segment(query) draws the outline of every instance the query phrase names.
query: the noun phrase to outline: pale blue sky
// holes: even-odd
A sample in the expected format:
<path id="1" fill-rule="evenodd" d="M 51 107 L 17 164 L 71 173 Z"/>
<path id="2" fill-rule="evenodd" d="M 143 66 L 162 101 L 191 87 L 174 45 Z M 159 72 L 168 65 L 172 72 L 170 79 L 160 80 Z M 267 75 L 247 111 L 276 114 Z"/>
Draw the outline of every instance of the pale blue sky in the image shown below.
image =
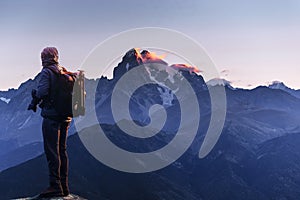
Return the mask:
<path id="1" fill-rule="evenodd" d="M 196 0 L 167 0 L 137 1 L 133 0 L 105 1 L 82 1 L 70 0 L 66 1 L 54 0 L 50 1 L 42 0 L 19 1 L 15 0 L 2 0 L 0 4 L 0 57 L 1 63 L 0 90 L 5 90 L 9 88 L 15 88 L 28 79 L 33 77 L 41 70 L 40 52 L 44 46 L 57 46 L 60 52 L 60 63 L 75 71 L 83 60 L 96 45 L 111 36 L 125 30 L 136 28 L 153 26 L 173 29 L 182 32 L 199 42 L 207 51 L 216 64 L 218 69 L 222 76 L 232 82 L 234 86 L 247 87 L 253 87 L 257 85 L 264 85 L 275 80 L 283 81 L 292 88 L 300 88 L 299 76 L 300 72 L 300 0 L 254 0 L 250 1 L 236 0 L 212 0 L 208 1 Z"/>

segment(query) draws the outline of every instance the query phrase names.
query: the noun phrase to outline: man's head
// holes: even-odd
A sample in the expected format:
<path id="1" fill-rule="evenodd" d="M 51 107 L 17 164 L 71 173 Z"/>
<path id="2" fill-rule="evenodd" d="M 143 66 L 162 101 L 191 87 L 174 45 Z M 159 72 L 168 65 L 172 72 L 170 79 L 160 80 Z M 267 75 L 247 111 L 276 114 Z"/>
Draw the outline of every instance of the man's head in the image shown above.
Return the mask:
<path id="1" fill-rule="evenodd" d="M 46 49 L 45 47 L 41 53 L 41 57 L 43 67 L 44 66 L 55 64 L 58 64 L 58 50 L 54 47 L 46 47 Z"/>

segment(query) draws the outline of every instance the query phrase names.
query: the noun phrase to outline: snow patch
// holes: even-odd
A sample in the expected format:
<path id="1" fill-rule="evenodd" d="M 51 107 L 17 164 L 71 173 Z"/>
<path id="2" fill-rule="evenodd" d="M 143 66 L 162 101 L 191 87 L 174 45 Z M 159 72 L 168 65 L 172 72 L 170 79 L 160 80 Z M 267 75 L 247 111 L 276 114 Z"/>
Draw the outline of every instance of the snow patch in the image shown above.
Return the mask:
<path id="1" fill-rule="evenodd" d="M 230 85 L 231 82 L 224 79 L 215 78 L 213 79 L 212 79 L 206 82 L 207 85 L 212 86 L 216 86 L 220 85 L 221 86 Z"/>
<path id="2" fill-rule="evenodd" d="M 8 99 L 4 97 L 0 97 L 0 100 L 8 104 L 9 103 L 11 99 Z"/>
<path id="3" fill-rule="evenodd" d="M 127 63 L 126 65 L 126 69 L 128 72 L 129 68 L 129 63 Z"/>
<path id="4" fill-rule="evenodd" d="M 22 123 L 18 129 L 19 129 L 19 130 L 23 128 L 24 128 L 31 118 L 31 116 L 29 116 L 25 121 L 23 124 Z"/>
<path id="5" fill-rule="evenodd" d="M 279 81 L 273 81 L 269 86 L 269 88 L 274 89 L 280 89 L 285 90 L 287 88 L 283 82 Z"/>
<path id="6" fill-rule="evenodd" d="M 262 154 L 258 156 L 257 157 L 256 159 L 258 160 L 267 155 L 266 153 L 264 154 Z"/>
<path id="7" fill-rule="evenodd" d="M 213 86 L 211 87 L 220 86 L 227 86 L 233 90 L 235 90 L 237 89 L 231 86 L 231 82 L 227 80 L 218 78 L 213 78 L 215 79 L 212 79 L 206 82 L 207 86 Z"/>
<path id="8" fill-rule="evenodd" d="M 163 105 L 168 106 L 172 106 L 172 102 L 174 98 L 172 91 L 167 88 L 163 88 L 159 87 L 157 88 L 160 93 L 160 97 L 162 98 L 163 104 Z"/>

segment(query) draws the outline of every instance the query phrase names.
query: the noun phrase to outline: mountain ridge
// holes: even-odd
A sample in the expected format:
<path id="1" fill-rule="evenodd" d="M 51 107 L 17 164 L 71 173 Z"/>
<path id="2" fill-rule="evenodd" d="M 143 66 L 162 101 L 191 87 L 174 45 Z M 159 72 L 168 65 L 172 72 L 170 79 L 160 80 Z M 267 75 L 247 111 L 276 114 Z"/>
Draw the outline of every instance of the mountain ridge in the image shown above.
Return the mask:
<path id="1" fill-rule="evenodd" d="M 87 101 L 87 116 L 93 111 L 92 106 L 96 109 L 97 122 L 103 126 L 107 137 L 115 144 L 126 150 L 134 152 L 145 152 L 160 148 L 172 140 L 180 122 L 178 115 L 180 111 L 179 100 L 189 106 L 189 92 L 180 100 L 170 91 L 180 88 L 181 78 L 186 78 L 190 84 L 199 102 L 200 116 L 199 128 L 192 144 L 186 152 L 175 162 L 163 169 L 146 174 L 138 175 L 128 174 L 111 169 L 94 159 L 87 151 L 78 137 L 73 123 L 71 127 L 69 141 L 69 149 L 71 164 L 71 187 L 75 193 L 93 199 L 150 199 L 232 199 L 297 199 L 299 194 L 300 160 L 296 158 L 300 150 L 296 144 L 300 141 L 300 127 L 298 123 L 300 119 L 300 99 L 292 92 L 298 92 L 293 90 L 285 90 L 284 87 L 260 86 L 250 90 L 237 88 L 232 88 L 230 84 L 218 84 L 211 86 L 206 84 L 202 76 L 187 69 L 179 71 L 179 75 L 170 74 L 160 67 L 156 67 L 155 63 L 168 66 L 158 58 L 152 59 L 146 51 L 138 52 L 135 48 L 126 53 L 114 71 L 114 78 L 110 79 L 102 77 L 96 80 L 86 79 Z M 4 112 L 0 113 L 0 124 L 3 128 L 0 132 L 0 159 L 7 161 L 6 165 L 0 166 L 0 170 L 5 169 L 0 175 L 0 195 L 4 198 L 11 198 L 21 194 L 31 195 L 41 190 L 47 179 L 46 161 L 43 155 L 35 158 L 37 152 L 42 154 L 42 149 L 31 149 L 31 145 L 42 141 L 41 134 L 36 134 L 41 131 L 39 113 L 32 113 L 25 109 L 30 100 L 30 90 L 37 85 L 36 78 L 21 85 L 18 90 L 12 90 L 11 94 L 5 97 L 12 99 L 8 104 L 0 102 L 0 107 Z M 112 92 L 117 83 L 127 71 L 139 65 L 145 61 L 146 71 L 131 79 L 138 79 L 151 80 L 152 84 L 138 88 L 129 101 L 130 118 L 121 120 L 131 120 L 140 125 L 146 125 L 150 123 L 149 110 L 152 105 L 159 104 L 166 110 L 167 118 L 164 128 L 155 136 L 143 141 L 126 134 L 117 126 L 111 111 L 111 102 Z M 203 159 L 198 159 L 198 153 L 209 125 L 211 116 L 211 105 L 208 87 L 225 87 L 227 106 L 227 114 L 223 131 L 219 140 L 210 154 Z M 79 123 L 84 123 L 86 133 L 93 131 L 94 125 L 88 119 L 82 118 Z M 22 182 L 31 182 L 35 186 L 22 188 Z M 96 92 L 94 101 L 90 96 L 91 92 Z M 276 168 L 276 162 L 286 163 Z M 21 155 L 26 157 L 26 160 L 18 159 Z M 124 112 L 124 108 L 120 108 L 118 112 Z M 37 179 L 32 175 L 38 173 Z M 195 105 L 190 105 L 190 110 Z M 142 191 L 141 194 L 135 191 Z M 25 147 L 29 149 L 23 151 Z M 284 179 L 285 174 L 288 178 Z"/>

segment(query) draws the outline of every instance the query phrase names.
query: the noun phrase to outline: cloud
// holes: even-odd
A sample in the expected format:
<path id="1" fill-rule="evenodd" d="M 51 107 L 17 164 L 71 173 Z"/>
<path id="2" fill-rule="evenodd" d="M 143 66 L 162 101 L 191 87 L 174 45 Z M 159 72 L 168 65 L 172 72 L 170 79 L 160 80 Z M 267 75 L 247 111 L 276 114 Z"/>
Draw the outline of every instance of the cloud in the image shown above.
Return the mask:
<path id="1" fill-rule="evenodd" d="M 175 69 L 178 69 L 188 71 L 191 73 L 192 72 L 196 73 L 203 72 L 196 67 L 197 66 L 193 66 L 186 64 L 174 64 L 169 67 L 171 67 Z"/>

